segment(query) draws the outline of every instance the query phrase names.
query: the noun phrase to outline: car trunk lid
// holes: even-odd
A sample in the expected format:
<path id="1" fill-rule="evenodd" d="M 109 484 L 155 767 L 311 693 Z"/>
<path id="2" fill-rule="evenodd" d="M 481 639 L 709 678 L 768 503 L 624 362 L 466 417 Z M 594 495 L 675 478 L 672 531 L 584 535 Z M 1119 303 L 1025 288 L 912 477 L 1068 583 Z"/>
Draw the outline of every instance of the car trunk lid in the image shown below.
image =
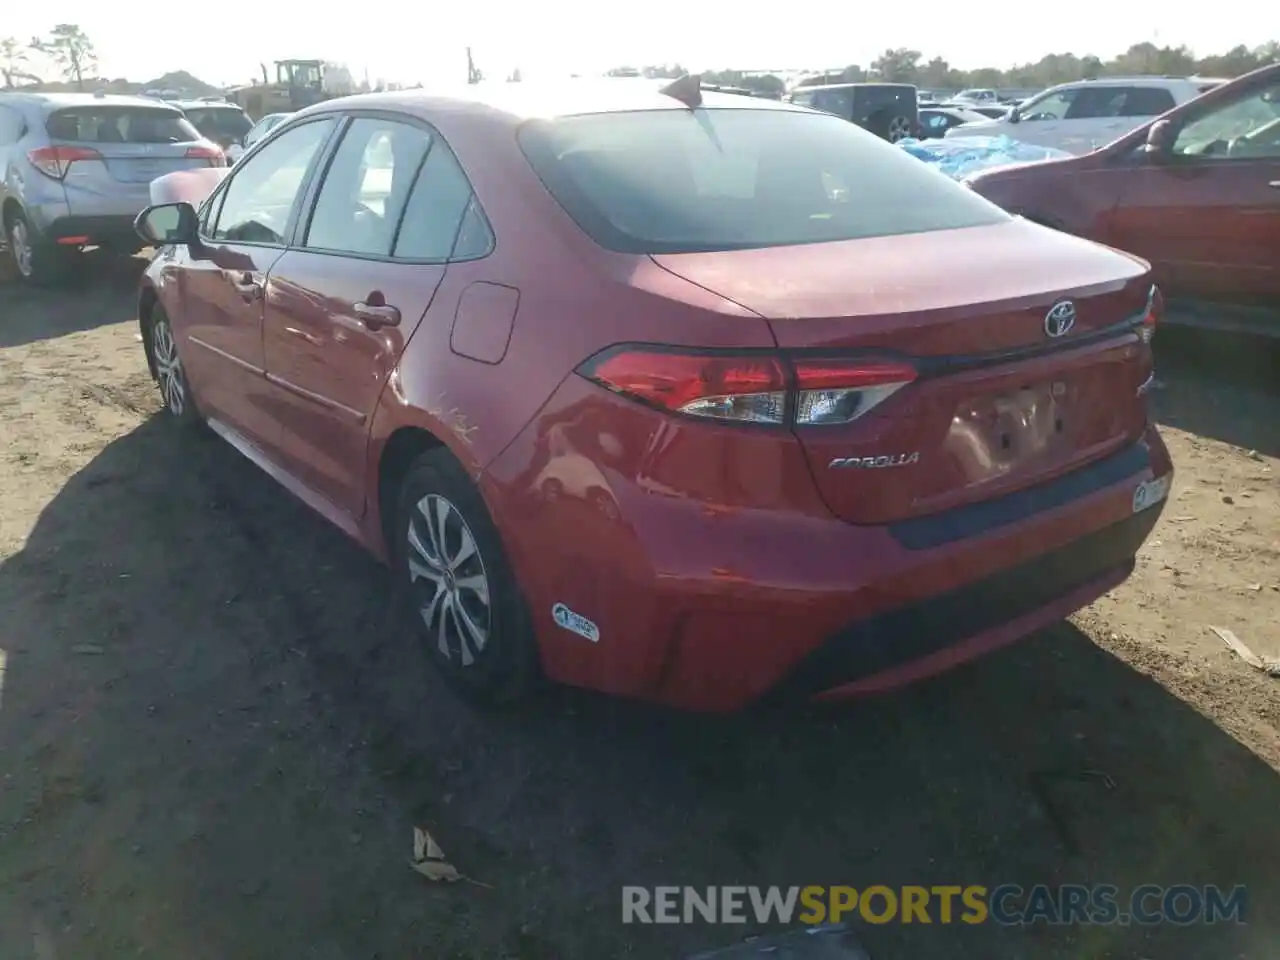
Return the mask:
<path id="1" fill-rule="evenodd" d="M 991 498 L 1049 480 L 1109 454 L 1140 435 L 1147 419 L 1138 388 L 1150 373 L 1150 349 L 1129 324 L 1142 316 L 1150 288 L 1145 266 L 1125 254 L 1018 220 L 987 227 L 774 249 L 656 256 L 663 267 L 765 316 L 780 347 L 791 355 L 803 388 L 804 370 L 827 361 L 864 363 L 869 370 L 915 368 L 885 400 L 849 422 L 795 426 L 821 493 L 834 513 L 855 523 L 889 523 Z M 1051 321 L 1050 311 L 1069 300 L 1074 308 L 1073 324 L 1059 336 L 1065 308 Z"/>

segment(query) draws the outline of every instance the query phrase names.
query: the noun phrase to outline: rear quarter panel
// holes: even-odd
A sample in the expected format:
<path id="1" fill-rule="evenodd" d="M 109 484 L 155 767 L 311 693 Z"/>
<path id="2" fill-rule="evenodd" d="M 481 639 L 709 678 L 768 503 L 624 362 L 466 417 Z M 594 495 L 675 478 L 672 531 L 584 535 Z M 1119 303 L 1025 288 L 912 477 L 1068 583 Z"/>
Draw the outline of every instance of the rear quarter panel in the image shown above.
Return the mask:
<path id="1" fill-rule="evenodd" d="M 707 346 L 771 347 L 775 344 L 767 324 L 757 314 L 669 273 L 647 257 L 609 253 L 590 241 L 554 200 L 520 153 L 511 126 L 446 115 L 429 117 L 450 144 L 473 187 L 495 236 L 494 250 L 484 259 L 450 264 L 423 321 L 410 340 L 380 402 L 370 431 L 369 470 L 376 472 L 389 438 L 403 426 L 427 430 L 447 445 L 470 474 L 478 477 L 540 412 L 561 383 L 587 358 L 613 344 L 636 340 Z M 453 351 L 450 341 L 463 292 L 477 282 L 499 284 L 518 291 L 518 307 L 505 353 L 497 364 L 472 359 Z M 499 497 L 490 496 L 489 505 L 496 515 L 503 511 Z"/>

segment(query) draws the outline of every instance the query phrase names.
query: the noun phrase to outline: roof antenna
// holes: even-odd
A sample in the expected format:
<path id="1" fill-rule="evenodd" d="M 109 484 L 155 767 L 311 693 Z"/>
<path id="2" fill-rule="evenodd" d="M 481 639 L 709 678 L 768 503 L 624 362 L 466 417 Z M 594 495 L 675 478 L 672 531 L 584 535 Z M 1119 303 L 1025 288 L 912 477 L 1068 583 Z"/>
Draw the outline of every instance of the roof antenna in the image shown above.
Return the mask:
<path id="1" fill-rule="evenodd" d="M 701 74 L 686 74 L 661 88 L 660 93 L 676 99 L 691 109 L 702 106 Z"/>

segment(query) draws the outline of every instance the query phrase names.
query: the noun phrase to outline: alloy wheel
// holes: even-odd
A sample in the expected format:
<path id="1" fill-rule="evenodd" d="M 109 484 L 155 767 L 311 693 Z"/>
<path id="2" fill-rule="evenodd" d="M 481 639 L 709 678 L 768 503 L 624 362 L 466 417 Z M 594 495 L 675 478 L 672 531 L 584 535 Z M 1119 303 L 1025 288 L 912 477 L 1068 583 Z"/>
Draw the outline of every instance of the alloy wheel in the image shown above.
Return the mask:
<path id="1" fill-rule="evenodd" d="M 890 142 L 896 142 L 911 135 L 910 123 L 907 117 L 898 116 L 893 118 L 890 122 L 888 133 L 888 138 Z"/>
<path id="2" fill-rule="evenodd" d="M 9 244 L 17 270 L 22 277 L 28 279 L 32 278 L 34 267 L 34 258 L 27 224 L 22 218 L 16 218 L 9 228 Z"/>
<path id="3" fill-rule="evenodd" d="M 473 533 L 460 512 L 448 499 L 431 493 L 417 502 L 410 513 L 407 533 L 409 578 L 414 594 L 414 602 L 442 658 L 469 667 L 474 664 L 488 641 L 492 624 L 492 613 L 488 575 Z"/>
<path id="4" fill-rule="evenodd" d="M 177 351 L 171 327 L 167 319 L 159 318 L 152 323 L 152 344 L 158 382 L 167 407 L 174 416 L 181 417 L 186 410 L 187 402 L 185 378 Z"/>

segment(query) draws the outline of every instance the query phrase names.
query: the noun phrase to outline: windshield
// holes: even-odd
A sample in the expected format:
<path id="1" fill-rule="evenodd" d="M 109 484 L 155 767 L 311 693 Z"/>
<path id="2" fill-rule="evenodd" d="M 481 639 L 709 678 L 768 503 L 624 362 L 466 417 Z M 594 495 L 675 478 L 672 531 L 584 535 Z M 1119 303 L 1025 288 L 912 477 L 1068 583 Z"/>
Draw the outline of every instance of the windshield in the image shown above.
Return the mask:
<path id="1" fill-rule="evenodd" d="M 898 148 L 845 121 L 825 115 L 791 111 L 718 109 L 627 112 L 531 121 L 520 130 L 519 141 L 528 160 L 558 202 L 586 233 L 607 249 L 636 253 L 670 253 L 782 246 L 958 228 L 998 223 L 1008 218 L 1001 210 Z"/>
<path id="2" fill-rule="evenodd" d="M 61 109 L 51 114 L 46 122 L 46 131 L 52 140 L 86 143 L 179 143 L 201 140 L 201 134 L 179 111 L 163 108 L 100 106 Z"/>

